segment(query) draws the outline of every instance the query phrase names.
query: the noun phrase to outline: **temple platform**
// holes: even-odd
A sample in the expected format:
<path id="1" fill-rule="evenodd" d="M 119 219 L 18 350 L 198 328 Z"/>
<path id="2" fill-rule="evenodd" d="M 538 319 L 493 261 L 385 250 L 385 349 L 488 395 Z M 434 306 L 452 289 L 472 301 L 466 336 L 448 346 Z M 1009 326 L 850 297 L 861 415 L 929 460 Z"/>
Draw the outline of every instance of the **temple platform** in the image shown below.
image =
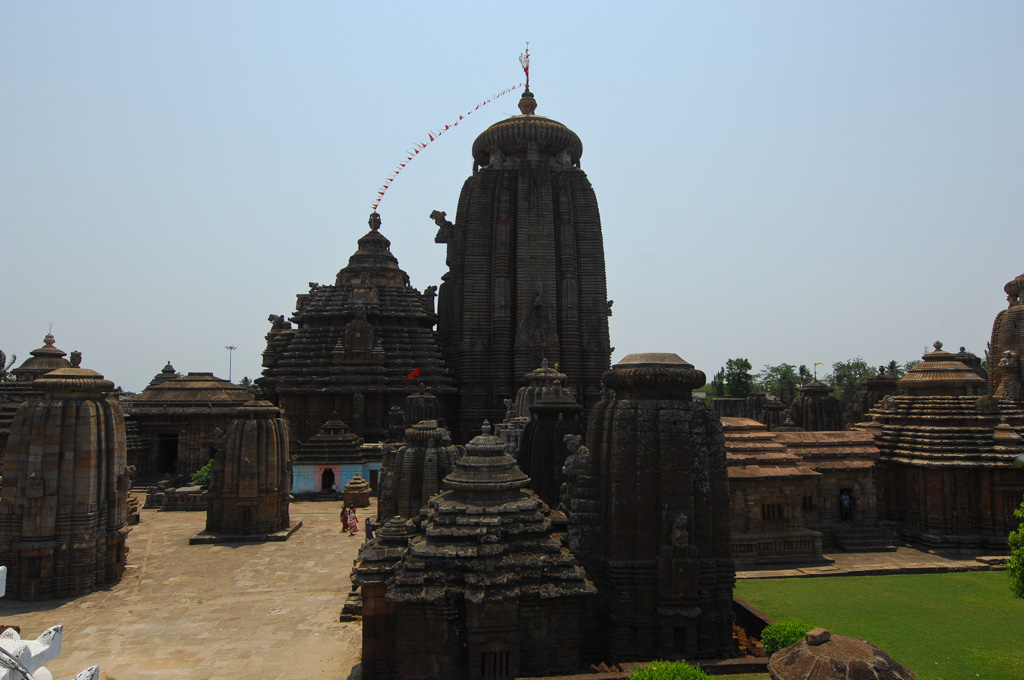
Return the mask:
<path id="1" fill-rule="evenodd" d="M 278 542 L 287 541 L 303 524 L 302 520 L 292 523 L 289 529 L 271 533 L 249 534 L 244 535 L 215 533 L 204 530 L 197 533 L 189 539 L 189 545 L 220 544 L 257 542 Z"/>

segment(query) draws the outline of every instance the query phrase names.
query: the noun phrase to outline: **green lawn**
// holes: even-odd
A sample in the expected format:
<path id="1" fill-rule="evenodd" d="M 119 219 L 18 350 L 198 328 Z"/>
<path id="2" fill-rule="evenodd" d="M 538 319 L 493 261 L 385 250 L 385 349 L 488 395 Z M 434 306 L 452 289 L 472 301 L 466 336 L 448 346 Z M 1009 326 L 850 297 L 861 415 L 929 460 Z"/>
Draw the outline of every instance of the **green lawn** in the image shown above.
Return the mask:
<path id="1" fill-rule="evenodd" d="M 776 620 L 795 619 L 827 628 L 834 633 L 861 637 L 884 649 L 895 659 L 912 669 L 923 680 L 961 680 L 975 678 L 986 680 L 1021 680 L 1024 676 L 1024 601 L 1011 597 L 1006 573 L 999 571 L 965 573 L 822 578 L 738 580 L 735 593 Z"/>

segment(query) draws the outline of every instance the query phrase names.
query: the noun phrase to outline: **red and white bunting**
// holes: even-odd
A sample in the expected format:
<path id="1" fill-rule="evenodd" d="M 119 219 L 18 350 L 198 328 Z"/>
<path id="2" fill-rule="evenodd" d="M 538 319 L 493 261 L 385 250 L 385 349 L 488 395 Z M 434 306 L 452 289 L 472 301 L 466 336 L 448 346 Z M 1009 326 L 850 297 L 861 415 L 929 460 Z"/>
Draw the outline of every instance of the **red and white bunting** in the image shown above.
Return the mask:
<path id="1" fill-rule="evenodd" d="M 464 119 L 464 115 L 458 115 L 458 120 L 446 125 L 442 129 L 428 132 L 428 142 L 414 142 L 413 149 L 407 150 L 405 162 L 399 163 L 396 169 L 388 176 L 383 185 L 377 193 L 377 197 L 372 204 L 372 211 L 376 212 L 379 205 L 388 188 L 404 167 L 430 143 L 439 139 L 441 135 L 457 126 Z M 524 84 L 520 83 L 512 87 L 504 90 L 477 105 L 465 114 L 467 116 L 496 99 L 523 86 Z"/>

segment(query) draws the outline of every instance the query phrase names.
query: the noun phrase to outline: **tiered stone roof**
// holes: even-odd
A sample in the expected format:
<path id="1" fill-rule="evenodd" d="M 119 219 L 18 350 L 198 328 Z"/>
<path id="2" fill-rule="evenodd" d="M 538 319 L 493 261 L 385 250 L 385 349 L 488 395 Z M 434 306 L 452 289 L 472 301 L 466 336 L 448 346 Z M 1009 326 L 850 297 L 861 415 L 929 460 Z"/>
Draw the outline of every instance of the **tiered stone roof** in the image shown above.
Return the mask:
<path id="1" fill-rule="evenodd" d="M 806 465 L 801 457 L 789 451 L 779 439 L 781 435 L 767 430 L 767 426 L 753 419 L 745 418 L 722 417 L 722 423 L 727 455 L 729 477 L 731 481 L 743 479 L 815 478 L 821 476 Z"/>
<path id="2" fill-rule="evenodd" d="M 776 441 L 787 448 L 790 453 L 796 455 L 815 471 L 820 472 L 839 470 L 872 469 L 878 458 L 879 450 L 872 436 L 868 433 L 860 431 L 824 431 L 822 432 L 776 432 Z"/>
<path id="3" fill-rule="evenodd" d="M 182 376 L 176 372 L 169 360 L 162 370 L 151 381 L 147 387 L 152 387 L 180 377 Z"/>
<path id="4" fill-rule="evenodd" d="M 967 366 L 957 359 L 956 355 L 942 350 L 942 343 L 937 341 L 934 345 L 935 351 L 926 354 L 922 357 L 923 361 L 914 366 L 903 378 L 898 381 L 898 385 L 908 394 L 917 396 L 940 395 L 974 395 L 984 391 L 984 380 Z"/>
<path id="5" fill-rule="evenodd" d="M 886 518 L 902 521 L 903 537 L 936 548 L 1005 547 L 1006 535 L 1017 524 L 1011 516 L 1024 492 L 1024 472 L 1013 468 L 1014 461 L 1024 450 L 1020 441 L 1012 436 L 1024 434 L 1024 414 L 1011 400 L 976 393 L 984 383 L 975 373 L 936 343 L 936 351 L 929 353 L 898 383 L 908 393 L 884 398 L 868 413 L 872 420 L 856 426 L 873 435 L 880 450 L 879 471 L 880 506 Z"/>
<path id="6" fill-rule="evenodd" d="M 366 453 L 362 450 L 360 437 L 349 431 L 348 425 L 339 419 L 335 412 L 329 421 L 322 425 L 317 435 L 299 445 L 296 452 L 292 457 L 293 464 L 319 465 L 336 465 L 342 463 L 366 463 Z"/>
<path id="7" fill-rule="evenodd" d="M 314 418 L 314 427 L 327 415 L 316 413 L 324 397 L 334 399 L 333 408 L 339 409 L 357 434 L 369 438 L 383 437 L 386 431 L 386 415 L 390 406 L 401 404 L 410 388 L 409 374 L 418 369 L 418 379 L 436 394 L 455 394 L 433 328 L 436 318 L 433 308 L 433 286 L 424 294 L 409 285 L 409 279 L 390 250 L 390 241 L 379 232 L 380 218 L 375 212 L 371 217 L 371 230 L 358 240 L 358 248 L 345 268 L 339 271 L 333 285 L 311 284 L 309 292 L 297 296 L 296 310 L 291 319 L 297 329 L 280 319 L 267 336 L 263 377 L 257 381 L 268 395 L 286 409 L 289 417 L 304 423 L 307 413 Z M 357 393 L 366 398 L 379 394 L 386 402 L 375 409 L 371 422 L 362 423 L 362 402 L 353 407 L 351 401 Z M 301 438 L 300 432 L 292 431 L 292 437 Z M 359 410 L 354 418 L 348 409 Z"/>
<path id="8" fill-rule="evenodd" d="M 594 592 L 583 571 L 553 532 L 548 509 L 534 493 L 525 488 L 530 480 L 516 466 L 501 440 L 491 434 L 490 424 L 485 423 L 482 434 L 466 445 L 466 452 L 445 479 L 446 490 L 430 500 L 420 533 L 410 540 L 408 551 L 399 565 L 387 596 L 389 602 L 440 602 L 456 593 L 471 602 L 498 601 L 529 595 L 546 599 L 590 594 Z"/>
<path id="9" fill-rule="evenodd" d="M 216 377 L 210 372 L 189 372 L 187 375 L 151 384 L 139 394 L 124 401 L 123 405 L 126 411 L 137 416 L 156 413 L 167 415 L 183 415 L 219 413 L 233 414 L 235 409 L 249 401 L 253 395 L 246 388 Z"/>

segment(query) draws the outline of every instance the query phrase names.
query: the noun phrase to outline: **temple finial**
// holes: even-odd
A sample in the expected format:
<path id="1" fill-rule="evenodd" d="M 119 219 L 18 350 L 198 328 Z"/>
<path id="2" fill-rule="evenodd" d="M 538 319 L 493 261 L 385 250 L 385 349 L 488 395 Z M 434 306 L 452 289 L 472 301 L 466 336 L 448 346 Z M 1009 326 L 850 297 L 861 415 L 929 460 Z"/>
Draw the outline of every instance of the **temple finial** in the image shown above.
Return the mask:
<path id="1" fill-rule="evenodd" d="M 519 103 L 519 109 L 523 115 L 533 115 L 538 104 L 529 88 L 529 43 L 527 42 L 526 51 L 520 55 L 520 62 L 526 77 L 526 81 L 525 88 Z"/>
<path id="2" fill-rule="evenodd" d="M 529 43 L 527 40 L 525 52 L 520 55 L 519 59 L 526 77 L 525 88 L 528 93 L 529 89 L 529 61 L 530 57 L 529 50 Z"/>
<path id="3" fill-rule="evenodd" d="M 375 232 L 379 230 L 381 223 L 380 215 L 375 211 L 370 214 L 368 222 L 370 229 Z"/>

